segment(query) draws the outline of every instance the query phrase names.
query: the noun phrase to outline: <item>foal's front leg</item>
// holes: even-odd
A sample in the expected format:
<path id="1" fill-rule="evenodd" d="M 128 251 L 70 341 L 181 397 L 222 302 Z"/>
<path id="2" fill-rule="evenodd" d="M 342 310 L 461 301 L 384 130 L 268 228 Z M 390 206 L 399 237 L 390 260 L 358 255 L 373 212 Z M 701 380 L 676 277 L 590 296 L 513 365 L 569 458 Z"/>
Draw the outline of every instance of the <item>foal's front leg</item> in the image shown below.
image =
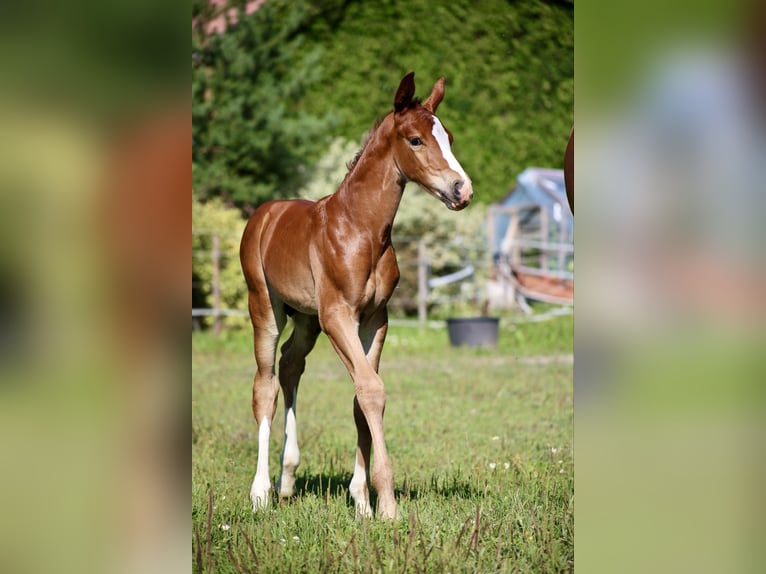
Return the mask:
<path id="1" fill-rule="evenodd" d="M 323 327 L 336 351 L 345 364 L 353 380 L 355 389 L 355 416 L 359 433 L 359 439 L 357 451 L 357 463 L 351 487 L 351 492 L 355 499 L 357 511 L 364 515 L 368 514 L 369 502 L 366 490 L 366 479 L 362 488 L 361 478 L 365 473 L 369 460 L 369 442 L 365 444 L 367 432 L 362 424 L 365 420 L 374 451 L 374 462 L 372 470 L 371 481 L 378 494 L 378 513 L 382 518 L 396 519 L 397 511 L 394 495 L 394 483 L 392 466 L 385 445 L 383 427 L 383 416 L 385 405 L 385 394 L 383 382 L 368 358 L 359 336 L 358 324 L 351 310 L 345 307 L 335 307 L 321 317 Z"/>
<path id="2" fill-rule="evenodd" d="M 372 512 L 367 481 L 367 473 L 370 465 L 371 435 L 367 421 L 355 395 L 354 400 L 354 418 L 357 431 L 357 445 L 355 459 L 354 472 L 349 487 L 349 491 L 355 503 L 355 515 L 356 519 L 372 517 Z"/>
<path id="3" fill-rule="evenodd" d="M 355 502 L 355 514 L 357 518 L 368 517 L 372 516 L 367 479 L 367 473 L 370 466 L 371 435 L 367 420 L 355 395 L 354 400 L 354 418 L 357 431 L 357 445 L 353 477 L 349 486 L 349 490 Z M 377 374 L 378 373 L 380 357 L 388 326 L 387 309 L 384 307 L 358 331 L 368 361 Z"/>

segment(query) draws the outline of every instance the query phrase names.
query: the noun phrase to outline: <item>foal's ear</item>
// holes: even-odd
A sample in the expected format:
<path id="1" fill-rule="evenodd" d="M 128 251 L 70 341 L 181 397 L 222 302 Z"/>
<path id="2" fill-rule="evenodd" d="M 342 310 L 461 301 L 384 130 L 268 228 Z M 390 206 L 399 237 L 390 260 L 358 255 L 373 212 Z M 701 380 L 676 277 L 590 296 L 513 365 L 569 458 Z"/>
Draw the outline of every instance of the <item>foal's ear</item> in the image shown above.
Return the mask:
<path id="1" fill-rule="evenodd" d="M 434 113 L 442 100 L 444 96 L 444 90 L 445 78 L 441 77 L 434 85 L 431 93 L 423 104 L 425 108 Z"/>
<path id="2" fill-rule="evenodd" d="M 414 76 L 414 72 L 410 72 L 402 79 L 398 88 L 394 101 L 394 110 L 398 113 L 408 108 L 413 98 L 415 91 Z"/>

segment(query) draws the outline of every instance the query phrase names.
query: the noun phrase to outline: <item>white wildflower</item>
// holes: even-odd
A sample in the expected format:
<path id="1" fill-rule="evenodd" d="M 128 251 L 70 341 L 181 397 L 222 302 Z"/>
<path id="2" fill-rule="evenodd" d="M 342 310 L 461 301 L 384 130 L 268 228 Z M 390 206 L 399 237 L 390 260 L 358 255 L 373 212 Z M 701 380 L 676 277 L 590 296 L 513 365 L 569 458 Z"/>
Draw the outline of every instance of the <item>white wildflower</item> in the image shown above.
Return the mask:
<path id="1" fill-rule="evenodd" d="M 230 530 L 230 526 L 228 523 L 224 523 L 219 527 L 223 530 L 226 531 Z"/>
<path id="2" fill-rule="evenodd" d="M 493 441 L 497 441 L 500 440 L 500 437 L 496 435 L 494 436 L 493 436 L 491 440 Z"/>
<path id="3" fill-rule="evenodd" d="M 496 463 L 492 462 L 488 464 L 488 465 L 490 469 L 495 469 L 496 467 Z"/>
<path id="4" fill-rule="evenodd" d="M 510 463 L 505 461 L 503 465 L 505 470 L 508 470 L 510 467 Z"/>

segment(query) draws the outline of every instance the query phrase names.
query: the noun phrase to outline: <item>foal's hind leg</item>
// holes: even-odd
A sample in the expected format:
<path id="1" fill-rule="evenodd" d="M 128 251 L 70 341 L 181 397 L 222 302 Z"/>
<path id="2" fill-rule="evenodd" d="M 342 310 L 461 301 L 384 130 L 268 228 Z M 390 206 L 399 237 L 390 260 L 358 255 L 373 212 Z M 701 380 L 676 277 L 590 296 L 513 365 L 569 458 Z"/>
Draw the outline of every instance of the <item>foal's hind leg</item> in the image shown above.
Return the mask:
<path id="1" fill-rule="evenodd" d="M 355 503 L 355 515 L 356 519 L 373 516 L 370 502 L 367 475 L 370 467 L 371 433 L 363 412 L 355 395 L 354 400 L 354 419 L 357 430 L 357 444 L 354 471 L 349 487 L 349 491 Z"/>
<path id="2" fill-rule="evenodd" d="M 278 340 L 286 321 L 283 305 L 273 305 L 267 293 L 250 291 L 249 296 L 249 308 L 254 332 L 254 350 L 257 366 L 252 395 L 252 410 L 259 428 L 258 443 L 258 455 L 256 472 L 251 488 L 250 494 L 254 511 L 268 506 L 271 486 L 268 468 L 270 429 L 276 407 L 279 386 L 274 367 Z"/>
<path id="3" fill-rule="evenodd" d="M 305 368 L 305 358 L 313 348 L 320 331 L 318 317 L 297 313 L 294 317 L 294 330 L 287 342 L 282 347 L 282 354 L 279 364 L 279 380 L 283 392 L 285 412 L 285 436 L 281 459 L 282 469 L 277 488 L 280 497 L 286 498 L 292 496 L 294 491 L 295 471 L 300 461 L 300 457 L 297 439 L 296 416 L 297 394 L 300 378 Z"/>

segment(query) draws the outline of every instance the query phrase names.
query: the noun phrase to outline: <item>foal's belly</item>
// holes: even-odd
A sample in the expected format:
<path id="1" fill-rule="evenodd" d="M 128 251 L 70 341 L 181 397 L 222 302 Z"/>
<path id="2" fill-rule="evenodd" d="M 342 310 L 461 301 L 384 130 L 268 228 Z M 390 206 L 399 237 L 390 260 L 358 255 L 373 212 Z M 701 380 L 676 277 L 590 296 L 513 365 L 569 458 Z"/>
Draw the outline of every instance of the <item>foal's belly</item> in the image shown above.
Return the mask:
<path id="1" fill-rule="evenodd" d="M 271 294 L 299 312 L 307 314 L 317 314 L 317 305 L 313 279 L 310 273 L 306 274 L 302 273 L 303 267 L 292 270 L 292 272 L 285 274 L 279 271 L 274 271 L 267 275 L 267 281 Z"/>
<path id="2" fill-rule="evenodd" d="M 303 313 L 317 314 L 314 279 L 309 264 L 308 250 L 296 246 L 292 249 L 280 248 L 270 250 L 266 260 L 266 279 L 272 298 L 275 296 L 291 307 Z"/>

